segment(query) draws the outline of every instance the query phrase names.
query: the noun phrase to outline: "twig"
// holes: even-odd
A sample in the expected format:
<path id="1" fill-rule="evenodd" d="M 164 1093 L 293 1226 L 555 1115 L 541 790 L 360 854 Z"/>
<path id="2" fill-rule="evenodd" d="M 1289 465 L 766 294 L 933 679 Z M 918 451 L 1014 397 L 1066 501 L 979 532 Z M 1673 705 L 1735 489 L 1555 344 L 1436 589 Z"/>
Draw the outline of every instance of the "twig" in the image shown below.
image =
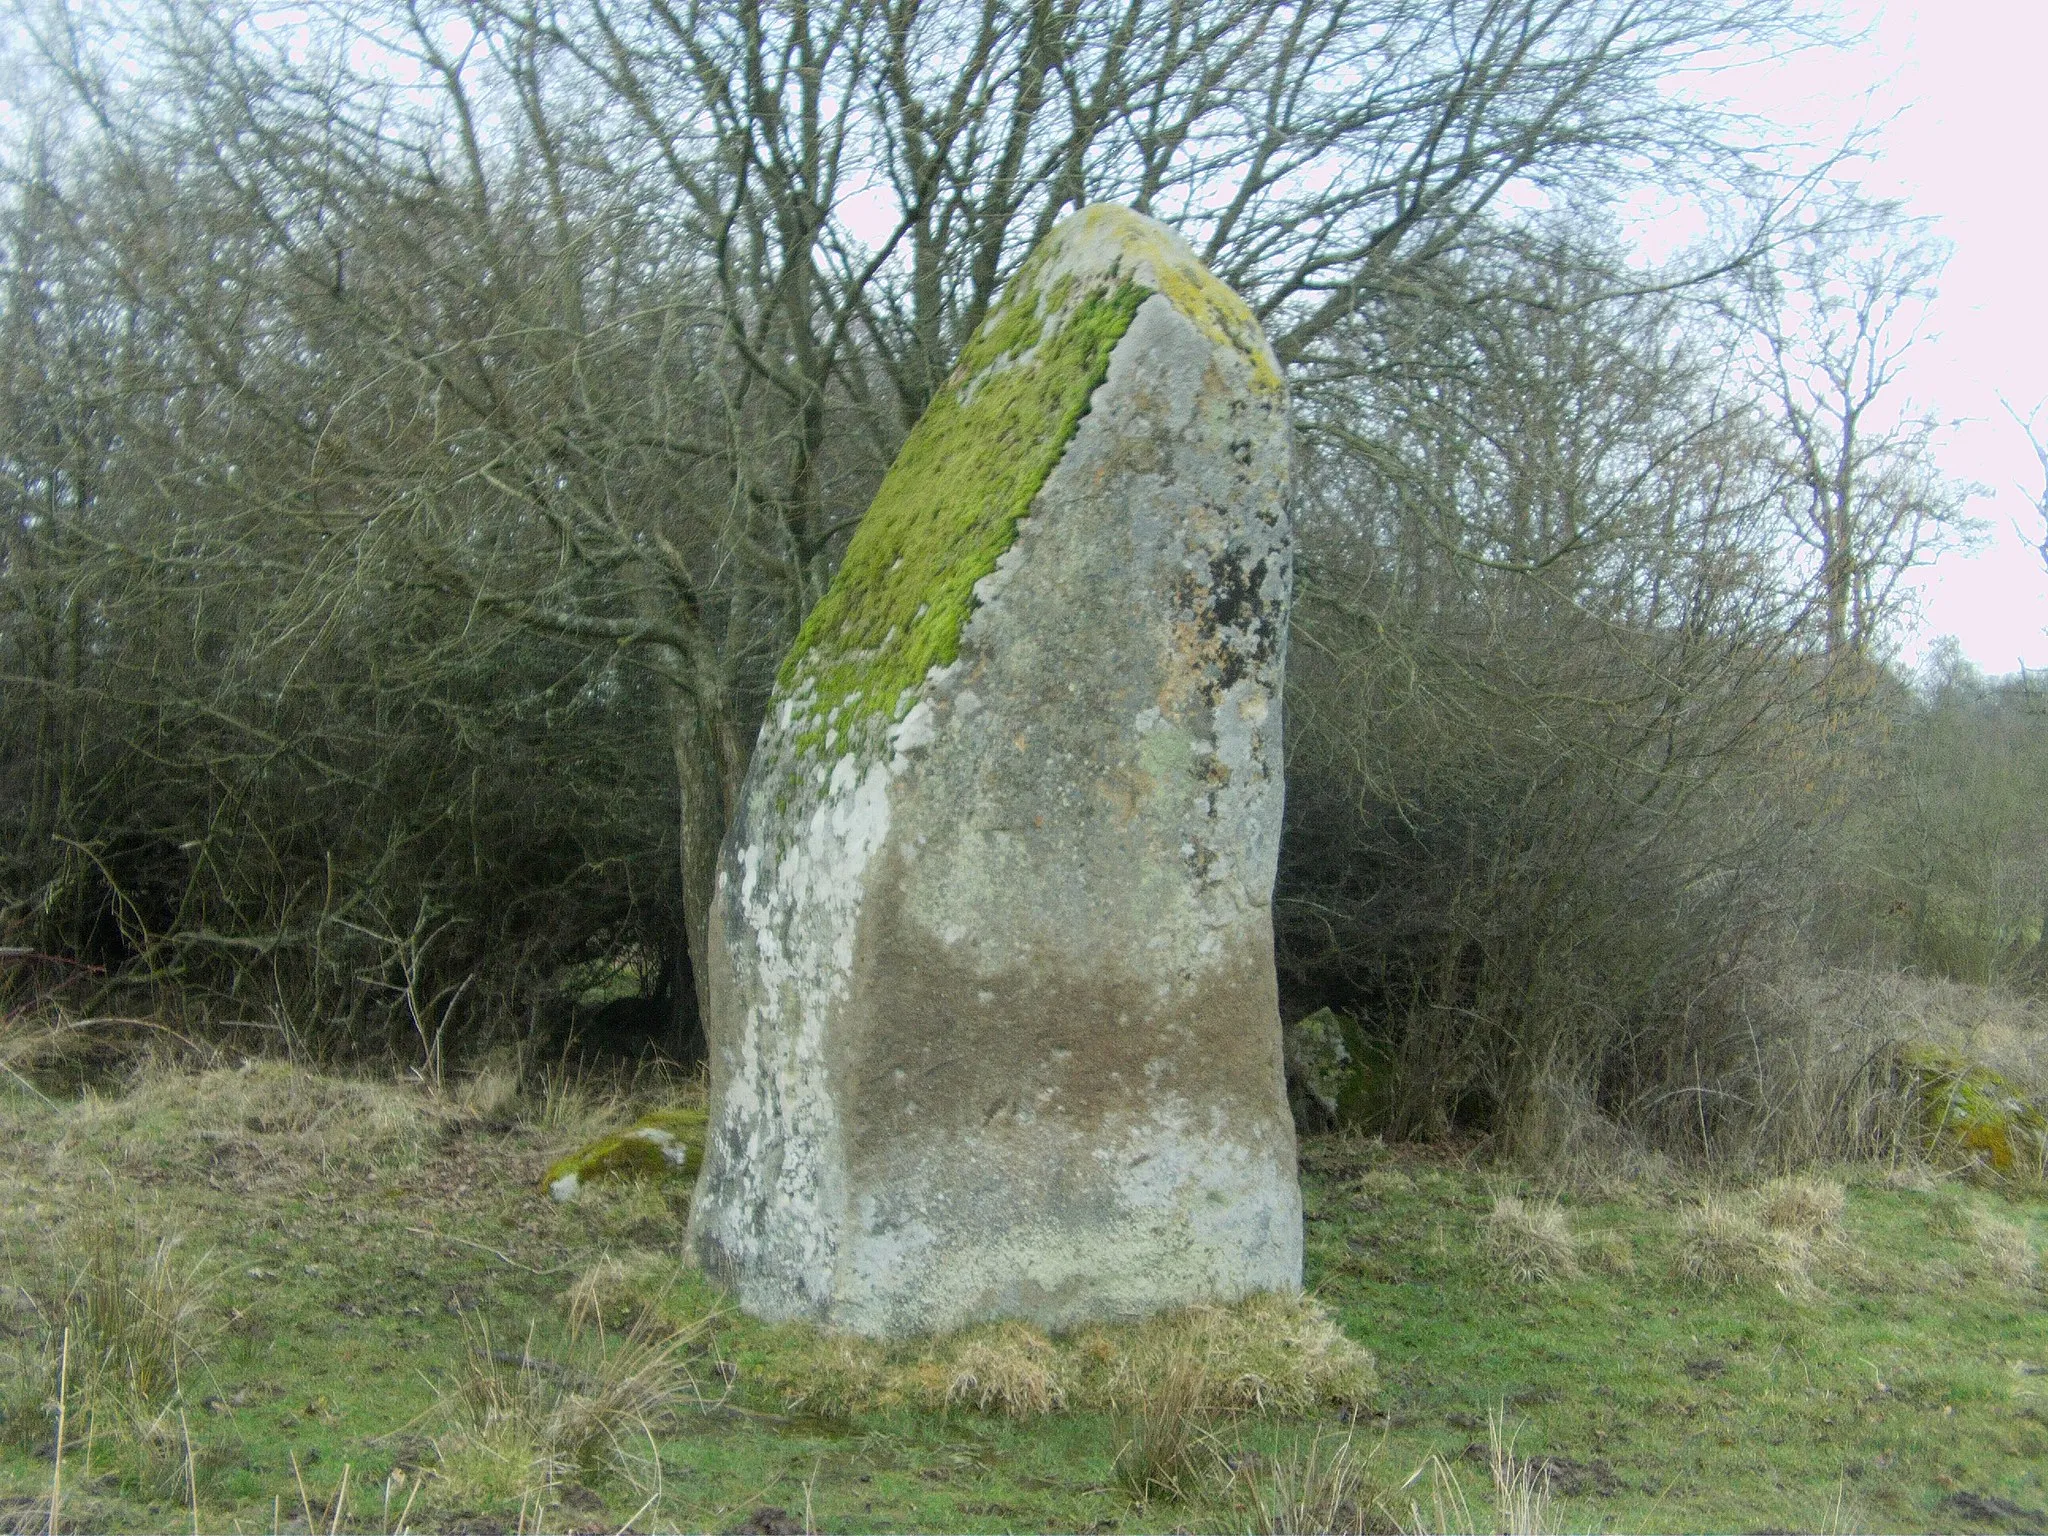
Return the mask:
<path id="1" fill-rule="evenodd" d="M 310 1534 L 316 1530 L 315 1520 L 311 1510 L 309 1498 L 295 1451 L 290 1451 L 288 1454 L 301 1500 L 307 1530 Z"/>
<path id="2" fill-rule="evenodd" d="M 405 1536 L 407 1519 L 421 1486 L 420 1478 L 415 1477 L 410 1480 L 412 1485 L 406 1502 L 401 1512 L 396 1530 L 390 1536 Z"/>
<path id="3" fill-rule="evenodd" d="M 474 1248 L 494 1256 L 507 1265 L 538 1276 L 544 1276 L 560 1272 L 570 1266 L 566 1263 L 554 1266 L 548 1269 L 540 1269 L 527 1265 L 504 1252 L 481 1243 L 451 1235 L 438 1233 L 428 1229 L 409 1226 L 403 1229 L 414 1234 Z"/>
<path id="4" fill-rule="evenodd" d="M 68 1031 L 84 1031 L 96 1026 L 113 1024 L 126 1025 L 157 1031 L 170 1036 L 196 1051 L 202 1052 L 206 1049 L 189 1036 L 159 1021 L 130 1016 L 109 1015 L 64 1022 L 58 1027 Z"/>
<path id="5" fill-rule="evenodd" d="M 68 1402 L 68 1360 L 70 1327 L 64 1327 L 61 1349 L 59 1410 L 53 1459 L 53 1475 L 48 1524 L 48 1536 L 57 1536 L 61 1495 L 61 1476 Z"/>
<path id="6" fill-rule="evenodd" d="M 28 1079 L 7 1063 L 0 1062 L 0 1069 L 13 1079 L 46 1106 L 55 1108 L 55 1101 L 43 1093 Z"/>
<path id="7" fill-rule="evenodd" d="M 95 974 L 105 974 L 105 967 L 85 962 L 69 957 L 18 947 L 0 947 L 0 963 L 18 961 L 38 961 L 68 966 Z"/>
<path id="8" fill-rule="evenodd" d="M 196 1486 L 196 1471 L 187 1415 L 181 1406 L 179 1412 L 181 1431 L 184 1441 L 189 1503 L 193 1536 L 200 1536 L 200 1522 Z"/>
<path id="9" fill-rule="evenodd" d="M 615 1536 L 625 1536 L 637 1522 L 660 1498 L 660 1491 L 649 1497 L 619 1529 Z"/>
<path id="10" fill-rule="evenodd" d="M 339 1526 L 345 1507 L 345 1503 L 352 1469 L 350 1464 L 345 1462 L 340 1484 L 335 1497 L 328 1536 L 337 1536 Z"/>

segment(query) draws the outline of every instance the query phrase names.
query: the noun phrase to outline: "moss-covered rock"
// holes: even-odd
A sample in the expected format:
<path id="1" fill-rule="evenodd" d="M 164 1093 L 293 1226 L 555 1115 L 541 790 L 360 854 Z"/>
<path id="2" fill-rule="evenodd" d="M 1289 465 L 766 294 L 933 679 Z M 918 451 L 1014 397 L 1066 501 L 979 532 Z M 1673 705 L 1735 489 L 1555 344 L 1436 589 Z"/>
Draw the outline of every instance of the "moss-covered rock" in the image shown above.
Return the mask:
<path id="1" fill-rule="evenodd" d="M 1916 1122 L 1929 1151 L 1939 1156 L 1963 1156 L 2002 1176 L 2040 1179 L 2048 1162 L 2048 1113 L 1994 1070 L 1949 1051 L 1925 1044 L 1902 1044 L 1892 1053 L 1895 1082 L 1909 1096 Z"/>
<path id="2" fill-rule="evenodd" d="M 1325 1007 L 1283 1028 L 1283 1044 L 1289 1099 L 1299 1131 L 1308 1134 L 1340 1128 L 1376 1133 L 1385 1130 L 1392 1118 L 1393 1055 L 1386 1043 L 1369 1035 L 1358 1020 Z"/>
<path id="3" fill-rule="evenodd" d="M 694 1178 L 702 1165 L 706 1112 L 695 1108 L 654 1111 L 626 1130 L 602 1138 L 549 1165 L 541 1187 L 558 1201 L 574 1200 L 586 1184 L 610 1179 L 668 1177 Z"/>
<path id="4" fill-rule="evenodd" d="M 1339 1103 L 1352 1071 L 1352 1056 L 1346 1044 L 1344 1022 L 1334 1011 L 1326 1007 L 1283 1027 L 1283 1055 L 1290 1106 L 1298 1129 L 1308 1134 L 1334 1128 L 1338 1122 Z"/>

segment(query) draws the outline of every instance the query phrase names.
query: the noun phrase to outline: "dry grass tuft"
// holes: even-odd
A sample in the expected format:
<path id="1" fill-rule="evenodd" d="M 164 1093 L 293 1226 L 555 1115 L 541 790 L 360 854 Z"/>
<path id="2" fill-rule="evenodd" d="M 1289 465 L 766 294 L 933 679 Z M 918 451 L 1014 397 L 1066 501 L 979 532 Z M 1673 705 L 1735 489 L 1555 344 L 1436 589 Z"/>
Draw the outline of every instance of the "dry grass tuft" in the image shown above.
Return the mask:
<path id="1" fill-rule="evenodd" d="M 67 1445 L 79 1438 L 131 1463 L 131 1470 L 153 1497 L 183 1501 L 189 1485 L 181 1417 L 186 1383 L 217 1329 L 207 1300 L 213 1277 L 204 1258 L 187 1261 L 177 1240 L 132 1222 L 108 1221 L 59 1232 L 59 1278 L 45 1302 L 33 1304 L 34 1324 L 11 1340 L 0 1362 L 0 1438 L 44 1455 L 54 1448 L 61 1398 Z"/>
<path id="2" fill-rule="evenodd" d="M 1980 1262 L 1985 1269 L 2004 1283 L 2015 1288 L 2031 1287 L 2037 1277 L 2038 1258 L 2026 1229 L 2018 1223 L 1980 1211 L 1975 1216 L 1970 1236 Z"/>
<path id="3" fill-rule="evenodd" d="M 1153 1381 L 1177 1376 L 1182 1359 L 1195 1361 L 1205 1381 L 1204 1396 L 1207 1407 L 1218 1412 L 1308 1413 L 1330 1406 L 1356 1408 L 1369 1403 L 1378 1389 L 1373 1354 L 1350 1339 L 1321 1305 L 1309 1296 L 1262 1293 L 1232 1307 L 1197 1306 L 1141 1326 L 1126 1358 L 1125 1373 Z"/>
<path id="4" fill-rule="evenodd" d="M 1927 1164 L 1916 1159 L 1905 1159 L 1887 1166 L 1882 1178 L 1883 1187 L 1893 1191 L 1926 1194 L 1934 1192 L 1938 1184 Z"/>
<path id="5" fill-rule="evenodd" d="M 1945 1186 L 1935 1190 L 1926 1208 L 1927 1224 L 1931 1235 L 1969 1243 L 1975 1238 L 1978 1224 L 1978 1212 L 1967 1196 L 1953 1187 Z"/>
<path id="6" fill-rule="evenodd" d="M 624 1104 L 616 1093 L 595 1084 L 587 1075 L 568 1063 L 558 1063 L 544 1069 L 530 1084 L 526 1084 L 517 1103 L 522 1121 L 549 1139 L 569 1144 L 588 1140 L 621 1118 Z"/>
<path id="7" fill-rule="evenodd" d="M 306 1169 L 369 1171 L 417 1161 L 452 1111 L 413 1087 L 327 1076 L 278 1061 L 248 1061 L 237 1067 L 196 1072 L 162 1069 L 145 1072 L 130 1091 L 116 1099 L 85 1098 L 64 1116 L 75 1145 L 120 1166 L 164 1159 L 208 1159 L 280 1181 L 300 1177 Z"/>
<path id="8" fill-rule="evenodd" d="M 775 1353 L 769 1381 L 792 1410 L 839 1418 L 908 1404 L 932 1411 L 961 1407 L 1022 1418 L 1073 1410 L 1130 1414 L 1148 1402 L 1171 1401 L 1192 1379 L 1203 1414 L 1296 1413 L 1364 1406 L 1378 1390 L 1373 1356 L 1350 1339 L 1316 1301 L 1300 1295 L 1260 1295 L 1231 1306 L 1196 1306 L 1130 1325 L 1092 1327 L 1056 1340 L 1021 1322 L 995 1324 L 913 1346 L 889 1347 L 790 1325 Z M 594 1293 L 622 1285 L 615 1270 L 601 1265 L 585 1278 Z"/>
<path id="9" fill-rule="evenodd" d="M 1630 1276 L 1637 1272 L 1635 1246 L 1628 1234 L 1620 1231 L 1606 1231 L 1586 1235 L 1580 1239 L 1580 1246 L 1585 1250 L 1589 1263 L 1601 1273 L 1614 1276 Z"/>
<path id="10" fill-rule="evenodd" d="M 579 1333 L 586 1328 L 635 1327 L 659 1314 L 661 1304 L 675 1285 L 679 1267 L 673 1258 L 634 1248 L 621 1258 L 607 1254 L 583 1271 L 563 1296 L 572 1330 Z"/>
<path id="11" fill-rule="evenodd" d="M 1148 1380 L 1121 1424 L 1120 1445 L 1113 1465 L 1117 1481 L 1143 1504 L 1161 1500 L 1186 1504 L 1199 1493 L 1219 1460 L 1206 1402 L 1210 1384 L 1201 1360 L 1190 1355 L 1172 1358 L 1163 1370 Z"/>
<path id="12" fill-rule="evenodd" d="M 1482 1219 L 1479 1249 L 1489 1268 L 1517 1284 L 1553 1284 L 1580 1274 L 1576 1242 L 1566 1214 L 1554 1201 L 1528 1202 L 1515 1195 L 1498 1195 L 1490 1212 Z"/>
<path id="13" fill-rule="evenodd" d="M 1458 1472 L 1439 1455 L 1432 1455 L 1403 1487 L 1412 1487 L 1426 1478 L 1431 1509 L 1426 1514 L 1418 1501 L 1411 1499 L 1405 1530 L 1421 1536 L 1549 1536 L 1557 1529 L 1549 1481 L 1540 1458 L 1533 1460 L 1517 1457 L 1499 1411 L 1489 1414 L 1488 1462 L 1493 1510 L 1484 1521 L 1475 1515 Z"/>
<path id="14" fill-rule="evenodd" d="M 1767 1284 L 1787 1293 L 1805 1289 L 1810 1253 L 1807 1242 L 1799 1236 L 1767 1227 L 1745 1204 L 1723 1196 L 1707 1195 L 1680 1219 L 1679 1269 L 1685 1280 L 1710 1288 Z"/>
<path id="15" fill-rule="evenodd" d="M 1409 1193 L 1415 1188 L 1414 1181 L 1407 1173 L 1396 1167 L 1376 1167 L 1360 1175 L 1350 1186 L 1352 1195 L 1362 1203 L 1375 1206 L 1389 1196 Z"/>
<path id="16" fill-rule="evenodd" d="M 452 1385 L 442 1390 L 440 1407 L 447 1427 L 433 1440 L 447 1499 L 467 1507 L 543 1509 L 564 1483 L 604 1470 L 613 1471 L 649 1498 L 660 1493 L 660 1465 L 653 1436 L 675 1400 L 694 1387 L 683 1354 L 690 1332 L 663 1337 L 640 1327 L 616 1344 L 595 1333 L 586 1336 L 595 1342 L 568 1362 L 540 1361 L 527 1352 L 510 1359 L 495 1347 L 487 1327 L 465 1328 L 465 1359 Z"/>
<path id="17" fill-rule="evenodd" d="M 1516 1457 L 1511 1438 L 1506 1433 L 1500 1413 L 1489 1415 L 1489 1464 L 1495 1504 L 1495 1529 L 1505 1536 L 1541 1536 L 1555 1529 L 1549 1478 L 1538 1463 Z"/>
<path id="18" fill-rule="evenodd" d="M 497 1061 L 486 1064 L 462 1079 L 453 1093 L 454 1104 L 463 1114 L 486 1121 L 506 1120 L 515 1114 L 521 1095 L 521 1077 L 517 1062 Z"/>
<path id="19" fill-rule="evenodd" d="M 1844 1186 L 1835 1179 L 1812 1176 L 1790 1176 L 1774 1179 L 1764 1186 L 1760 1199 L 1760 1216 L 1765 1226 L 1773 1231 L 1790 1233 L 1811 1242 L 1840 1241 L 1843 1236 L 1842 1220 L 1847 1206 Z"/>
<path id="20" fill-rule="evenodd" d="M 1051 1343 L 1042 1332 L 1019 1323 L 1005 1323 L 961 1343 L 953 1359 L 954 1373 L 946 1391 L 947 1404 L 971 1406 L 984 1413 L 998 1412 L 1014 1419 L 1037 1417 L 1055 1412 L 1065 1406 L 1065 1393 L 1057 1373 L 1058 1363 Z"/>
<path id="21" fill-rule="evenodd" d="M 157 1235 L 140 1226 L 111 1222 L 86 1230 L 83 1258 L 64 1301 L 62 1322 L 70 1331 L 71 1377 L 91 1405 L 121 1403 L 131 1415 L 153 1415 L 177 1396 L 188 1368 L 197 1361 L 210 1334 L 206 1298 L 211 1283 L 204 1259 L 182 1262 L 177 1238 Z"/>
<path id="22" fill-rule="evenodd" d="M 901 1395 L 882 1346 L 852 1335 L 815 1335 L 811 1347 L 797 1352 L 794 1372 L 784 1371 L 784 1402 L 789 1409 L 839 1421 L 897 1402 Z"/>
<path id="23" fill-rule="evenodd" d="M 1270 1457 L 1259 1458 L 1233 1472 L 1233 1482 L 1247 1490 L 1251 1507 L 1250 1531 L 1256 1536 L 1393 1536 L 1400 1528 L 1389 1507 L 1389 1493 L 1372 1474 L 1373 1450 L 1360 1451 L 1350 1431 L 1340 1434 L 1320 1428 L 1306 1442 L 1298 1439 Z"/>

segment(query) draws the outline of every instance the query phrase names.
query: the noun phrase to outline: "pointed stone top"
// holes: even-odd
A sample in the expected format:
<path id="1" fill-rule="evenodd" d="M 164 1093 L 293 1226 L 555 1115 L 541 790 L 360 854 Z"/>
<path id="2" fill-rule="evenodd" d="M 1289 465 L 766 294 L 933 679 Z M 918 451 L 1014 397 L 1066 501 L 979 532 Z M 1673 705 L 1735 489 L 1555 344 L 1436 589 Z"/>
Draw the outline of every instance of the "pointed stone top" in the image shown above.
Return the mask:
<path id="1" fill-rule="evenodd" d="M 1213 340 L 1237 349 L 1254 363 L 1254 389 L 1277 391 L 1281 386 L 1277 365 L 1256 318 L 1242 299 L 1210 272 L 1189 245 L 1167 225 L 1119 205 L 1094 203 L 1063 220 L 1042 243 L 1019 277 L 1033 276 L 1038 290 L 1056 292 L 1063 278 L 1082 286 L 1119 279 L 1165 296 Z M 1042 261 L 1043 271 L 1033 274 L 1032 267 Z"/>
<path id="2" fill-rule="evenodd" d="M 979 582 L 993 571 L 1043 482 L 1061 457 L 1139 306 L 1161 294 L 1210 341 L 1242 358 L 1250 391 L 1269 398 L 1285 395 L 1274 356 L 1248 306 L 1206 269 L 1184 240 L 1161 223 L 1119 206 L 1086 207 L 1061 222 L 1033 251 L 964 347 L 959 363 L 910 434 L 860 525 L 830 588 L 808 617 L 779 673 L 776 709 L 822 757 L 884 751 L 883 729 L 904 717 L 931 669 L 951 664 Z"/>

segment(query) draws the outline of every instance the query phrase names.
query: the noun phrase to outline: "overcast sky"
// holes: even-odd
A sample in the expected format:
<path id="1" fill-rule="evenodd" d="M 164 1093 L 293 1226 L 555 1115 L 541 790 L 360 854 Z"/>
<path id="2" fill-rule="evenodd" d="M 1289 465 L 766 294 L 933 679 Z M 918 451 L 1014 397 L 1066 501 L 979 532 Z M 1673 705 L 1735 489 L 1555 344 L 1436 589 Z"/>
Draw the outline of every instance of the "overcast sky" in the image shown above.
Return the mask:
<path id="1" fill-rule="evenodd" d="M 1935 334 L 1916 351 L 1906 381 L 1916 401 L 1955 425 L 1944 432 L 1940 459 L 1949 473 L 1988 488 L 1970 510 L 1987 525 L 1979 552 L 1944 556 L 1922 576 L 1924 622 L 1907 647 L 1910 660 L 1941 634 L 1954 634 L 1970 659 L 1990 673 L 2048 667 L 2048 569 L 2021 536 L 2043 537 L 2024 488 L 2040 488 L 2041 468 L 2000 404 L 2001 395 L 2024 414 L 2040 404 L 2043 439 L 2048 439 L 2048 226 L 2043 214 L 2043 159 L 2048 150 L 2048 2 L 2035 0 L 1815 0 L 1866 37 L 1846 52 L 1747 67 L 1718 84 L 1742 103 L 1779 121 L 1838 133 L 1859 123 L 1882 124 L 1877 155 L 1853 173 L 1874 195 L 1903 198 L 1913 211 L 1934 217 L 1954 249 L 1931 322 Z"/>

